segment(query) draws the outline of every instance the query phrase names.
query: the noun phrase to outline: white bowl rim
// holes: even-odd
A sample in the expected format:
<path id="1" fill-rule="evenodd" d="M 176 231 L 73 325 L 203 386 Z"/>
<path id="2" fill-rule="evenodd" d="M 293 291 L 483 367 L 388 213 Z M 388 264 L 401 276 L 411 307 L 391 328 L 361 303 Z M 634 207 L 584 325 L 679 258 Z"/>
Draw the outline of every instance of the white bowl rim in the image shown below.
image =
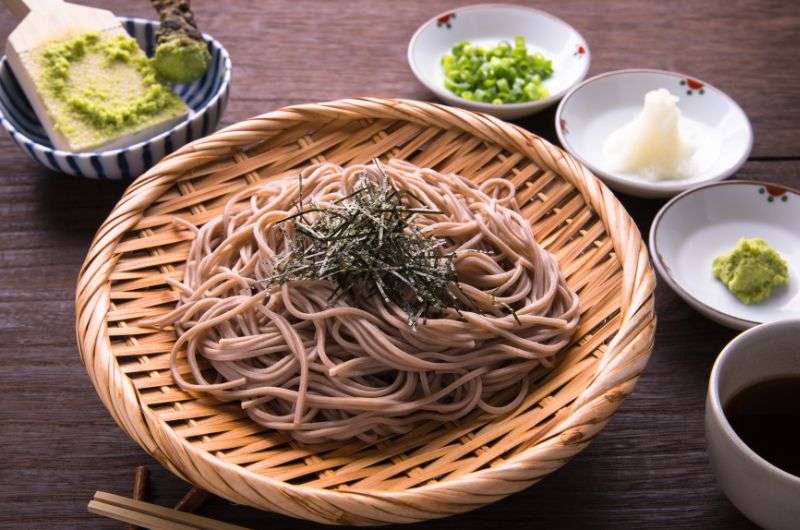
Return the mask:
<path id="1" fill-rule="evenodd" d="M 628 68 L 601 73 L 583 81 L 570 89 L 558 105 L 555 116 L 555 127 L 557 136 L 563 148 L 568 151 L 591 170 L 606 179 L 616 184 L 645 191 L 655 192 L 678 193 L 697 186 L 722 180 L 734 174 L 747 160 L 752 150 L 754 137 L 751 123 L 747 115 L 739 104 L 725 92 L 700 78 L 675 71 L 647 68 Z M 602 78 L 623 75 L 644 73 L 655 74 L 664 74 L 679 78 L 696 80 L 705 86 L 713 88 L 722 98 L 740 112 L 744 119 L 748 137 L 747 146 L 737 161 L 724 171 L 710 176 L 699 182 L 687 182 L 679 180 L 670 181 L 650 182 L 644 180 L 638 181 L 621 177 L 589 163 L 577 150 L 572 147 L 561 130 L 560 123 L 563 110 L 569 100 L 577 91 Z"/>
<path id="2" fill-rule="evenodd" d="M 710 405 L 714 414 L 720 419 L 719 423 L 723 431 L 736 447 L 756 463 L 771 473 L 776 474 L 800 487 L 800 477 L 792 474 L 776 466 L 765 459 L 748 446 L 739 436 L 730 424 L 720 400 L 718 390 L 721 367 L 734 350 L 738 348 L 741 341 L 746 338 L 754 335 L 769 334 L 775 326 L 796 325 L 800 328 L 800 318 L 787 318 L 760 324 L 737 335 L 726 344 L 714 362 L 709 380 L 708 392 Z"/>
<path id="3" fill-rule="evenodd" d="M 69 156 L 81 159 L 87 158 L 115 156 L 119 153 L 137 149 L 167 136 L 176 130 L 187 126 L 197 117 L 208 111 L 209 107 L 217 102 L 230 84 L 232 69 L 231 59 L 227 50 L 217 39 L 206 33 L 202 33 L 205 40 L 210 41 L 219 47 L 220 52 L 223 57 L 223 77 L 219 89 L 200 110 L 188 115 L 180 122 L 162 133 L 128 146 L 107 150 L 77 152 L 61 150 L 47 146 L 35 141 L 14 126 L 8 118 L 6 118 L 0 110 L 0 122 L 10 135 L 19 135 L 34 148 L 51 153 L 56 156 Z M 117 16 L 118 20 L 144 24 L 160 24 L 160 21 L 139 17 Z M 0 64 L 8 62 L 6 55 L 1 55 Z"/>
<path id="4" fill-rule="evenodd" d="M 666 212 L 675 204 L 687 196 L 694 193 L 704 191 L 709 188 L 736 185 L 751 185 L 764 187 L 775 186 L 800 196 L 800 190 L 782 184 L 749 179 L 745 180 L 736 180 L 709 182 L 692 188 L 677 195 L 667 202 L 658 212 L 652 222 L 648 239 L 650 254 L 657 269 L 669 286 L 681 297 L 688 302 L 702 308 L 706 311 L 715 315 L 718 319 L 735 323 L 742 328 L 751 328 L 766 324 L 788 320 L 792 320 L 793 318 L 775 320 L 764 322 L 748 320 L 734 316 L 709 305 L 701 301 L 684 288 L 680 284 L 672 275 L 662 259 L 657 243 L 657 234 L 660 223 Z"/>
<path id="5" fill-rule="evenodd" d="M 487 111 L 500 108 L 514 110 L 519 110 L 542 106 L 547 106 L 561 98 L 575 88 L 585 77 L 590 67 L 591 61 L 591 51 L 587 41 L 580 32 L 562 19 L 545 11 L 532 7 L 515 4 L 503 3 L 483 3 L 457 7 L 439 13 L 420 25 L 411 38 L 407 48 L 407 60 L 415 76 L 419 81 L 440 98 L 452 97 L 473 108 Z M 563 89 L 542 99 L 518 103 L 505 103 L 498 105 L 490 103 L 468 100 L 436 85 L 423 76 L 417 67 L 413 58 L 413 51 L 419 35 L 432 24 L 442 17 L 454 13 L 488 8 L 510 8 L 529 11 L 560 23 L 567 27 L 579 37 L 585 50 L 585 62 L 577 81 Z"/>

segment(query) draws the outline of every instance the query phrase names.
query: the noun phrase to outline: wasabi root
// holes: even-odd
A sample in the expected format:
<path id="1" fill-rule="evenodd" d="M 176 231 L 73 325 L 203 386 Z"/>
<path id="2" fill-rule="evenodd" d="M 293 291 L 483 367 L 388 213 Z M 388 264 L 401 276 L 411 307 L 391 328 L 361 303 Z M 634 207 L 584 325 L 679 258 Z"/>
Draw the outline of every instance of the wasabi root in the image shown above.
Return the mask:
<path id="1" fill-rule="evenodd" d="M 189 83 L 201 77 L 207 69 L 212 59 L 206 43 L 198 29 L 188 0 L 151 0 L 152 4 L 158 13 L 161 25 L 156 34 L 156 48 L 153 64 L 160 77 L 165 80 L 176 83 Z"/>

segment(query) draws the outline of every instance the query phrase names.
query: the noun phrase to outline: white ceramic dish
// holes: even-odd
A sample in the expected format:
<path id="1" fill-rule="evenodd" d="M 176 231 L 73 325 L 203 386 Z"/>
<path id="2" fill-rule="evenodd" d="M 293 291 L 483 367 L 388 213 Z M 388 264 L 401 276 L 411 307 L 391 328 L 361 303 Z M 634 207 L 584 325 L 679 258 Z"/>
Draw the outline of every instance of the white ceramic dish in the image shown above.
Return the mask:
<path id="1" fill-rule="evenodd" d="M 565 95 L 556 112 L 556 130 L 562 146 L 599 176 L 613 189 L 632 195 L 649 198 L 669 197 L 703 183 L 721 180 L 733 174 L 746 161 L 752 146 L 752 130 L 748 118 L 739 106 L 723 92 L 704 82 L 678 73 L 644 69 L 631 69 L 605 73 L 587 80 Z M 643 107 L 645 93 L 662 87 L 680 98 L 678 106 L 699 140 L 694 160 L 699 170 L 696 176 L 680 180 L 647 181 L 634 174 L 618 173 L 610 170 L 603 152 L 605 140 L 611 133 L 634 118 Z"/>
<path id="2" fill-rule="evenodd" d="M 460 8 L 437 15 L 422 25 L 411 38 L 408 47 L 408 62 L 415 76 L 439 98 L 450 104 L 507 119 L 517 118 L 535 113 L 554 104 L 571 88 L 585 78 L 590 62 L 590 52 L 585 40 L 576 30 L 558 18 L 537 9 L 517 5 L 495 4 L 482 4 Z M 512 43 L 516 35 L 524 36 L 529 51 L 541 52 L 553 62 L 554 74 L 544 82 L 550 93 L 549 97 L 531 102 L 496 105 L 488 103 L 470 101 L 455 95 L 444 87 L 444 74 L 440 63 L 441 57 L 460 41 L 467 40 L 479 45 L 494 45 L 504 40 Z"/>
<path id="3" fill-rule="evenodd" d="M 800 519 L 800 478 L 784 471 L 768 462 L 748 447 L 734 431 L 724 414 L 724 404 L 743 388 L 773 378 L 800 375 L 800 350 L 797 346 L 797 338 L 800 334 L 800 320 L 785 320 L 755 327 L 739 335 L 726 346 L 716 360 L 710 378 L 706 404 L 705 421 L 706 440 L 709 457 L 719 485 L 734 505 L 753 521 L 764 528 L 779 530 L 797 529 Z"/>
<path id="4" fill-rule="evenodd" d="M 752 181 L 738 181 L 734 180 L 707 184 L 688 191 L 674 198 L 659 211 L 652 224 L 649 239 L 651 255 L 656 268 L 661 276 L 677 294 L 698 311 L 723 325 L 737 329 L 745 329 L 761 323 L 800 317 L 800 192 L 781 186 Z M 741 237 L 762 237 L 785 258 L 789 265 L 789 286 L 778 289 L 771 297 L 759 304 L 747 305 L 739 301 L 712 273 L 712 262 L 715 257 L 733 248 Z"/>

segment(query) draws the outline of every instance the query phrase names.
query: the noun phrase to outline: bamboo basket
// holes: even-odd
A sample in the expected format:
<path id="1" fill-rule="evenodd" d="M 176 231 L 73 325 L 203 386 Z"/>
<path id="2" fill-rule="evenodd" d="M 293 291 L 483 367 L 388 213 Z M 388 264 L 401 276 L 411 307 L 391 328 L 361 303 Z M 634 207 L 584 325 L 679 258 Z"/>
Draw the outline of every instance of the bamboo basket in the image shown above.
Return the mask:
<path id="1" fill-rule="evenodd" d="M 76 297 L 76 331 L 82 359 L 99 396 L 118 424 L 153 457 L 180 477 L 231 501 L 323 523 L 366 525 L 423 521 L 475 509 L 530 486 L 555 470 L 587 446 L 632 389 L 652 350 L 655 323 L 653 293 L 655 282 L 646 247 L 635 224 L 608 188 L 569 155 L 531 133 L 491 117 L 441 105 L 413 101 L 369 98 L 293 106 L 238 123 L 179 149 L 133 183 L 98 232 L 80 273 Z M 218 213 L 228 197 L 242 188 L 315 162 L 364 163 L 375 157 L 404 159 L 443 172 L 455 172 L 479 182 L 491 176 L 504 176 L 517 184 L 517 199 L 538 240 L 557 257 L 570 286 L 580 294 L 582 318 L 573 343 L 550 372 L 538 374 L 529 396 L 514 413 L 490 420 L 475 415 L 451 424 L 426 424 L 407 434 L 371 446 L 358 442 L 303 445 L 251 422 L 236 404 L 223 404 L 183 391 L 172 382 L 168 356 L 175 334 L 139 325 L 140 321 L 169 311 L 178 299 L 165 283 L 167 277 L 179 278 L 191 235 L 174 229 L 170 219 L 176 214 L 199 225 Z"/>

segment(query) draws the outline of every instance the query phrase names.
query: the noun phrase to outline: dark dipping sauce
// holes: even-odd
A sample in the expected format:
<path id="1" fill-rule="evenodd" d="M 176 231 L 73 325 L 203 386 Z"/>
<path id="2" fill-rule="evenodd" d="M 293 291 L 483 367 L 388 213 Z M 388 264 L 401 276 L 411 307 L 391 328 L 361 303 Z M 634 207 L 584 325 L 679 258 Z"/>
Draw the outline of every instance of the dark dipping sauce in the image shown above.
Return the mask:
<path id="1" fill-rule="evenodd" d="M 796 476 L 800 476 L 800 417 L 800 375 L 766 380 L 745 388 L 733 396 L 724 407 L 725 414 L 734 431 L 754 452 L 775 466 Z"/>

